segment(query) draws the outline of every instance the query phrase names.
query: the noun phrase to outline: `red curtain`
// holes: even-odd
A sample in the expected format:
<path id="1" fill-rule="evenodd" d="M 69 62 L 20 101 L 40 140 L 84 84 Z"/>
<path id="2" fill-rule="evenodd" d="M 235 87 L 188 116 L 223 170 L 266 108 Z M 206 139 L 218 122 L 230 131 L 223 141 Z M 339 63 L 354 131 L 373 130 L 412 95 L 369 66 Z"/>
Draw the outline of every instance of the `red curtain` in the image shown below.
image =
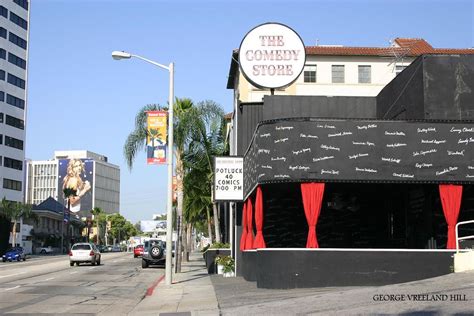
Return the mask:
<path id="1" fill-rule="evenodd" d="M 302 195 L 305 214 L 309 228 L 307 241 L 306 248 L 319 248 L 317 240 L 316 231 L 316 227 L 321 208 L 324 191 L 325 183 L 301 183 L 301 189 Z"/>
<path id="2" fill-rule="evenodd" d="M 252 219 L 253 221 L 252 212 L 252 203 L 251 198 L 248 198 L 247 203 L 247 234 L 245 246 L 245 249 L 254 249 L 253 244 L 253 226 Z"/>
<path id="3" fill-rule="evenodd" d="M 255 221 L 257 233 L 253 244 L 253 248 L 265 248 L 266 246 L 264 239 L 262 230 L 263 228 L 263 206 L 262 191 L 261 189 L 258 185 L 257 190 L 255 204 Z"/>
<path id="4" fill-rule="evenodd" d="M 244 202 L 242 212 L 242 233 L 240 243 L 240 250 L 242 251 L 246 249 L 245 246 L 246 248 L 247 229 L 247 223 L 246 212 L 247 214 L 246 206 L 246 202 Z"/>
<path id="5" fill-rule="evenodd" d="M 458 214 L 459 216 L 461 202 L 462 192 L 462 186 L 458 185 L 439 185 L 440 194 L 443 210 L 448 227 L 447 249 L 455 249 L 456 247 L 455 225 L 457 224 Z"/>

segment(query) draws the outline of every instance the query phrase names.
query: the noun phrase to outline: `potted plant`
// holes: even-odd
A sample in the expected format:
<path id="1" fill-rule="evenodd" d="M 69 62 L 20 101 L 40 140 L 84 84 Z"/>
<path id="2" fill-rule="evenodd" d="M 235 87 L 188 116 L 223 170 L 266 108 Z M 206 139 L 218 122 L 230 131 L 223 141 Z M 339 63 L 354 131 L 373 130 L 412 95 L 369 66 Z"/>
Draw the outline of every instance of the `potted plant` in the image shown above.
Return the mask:
<path id="1" fill-rule="evenodd" d="M 223 274 L 224 277 L 230 277 L 234 275 L 234 268 L 235 262 L 233 258 L 231 256 L 227 255 L 220 255 L 216 257 L 216 262 L 218 266 L 218 274 Z"/>

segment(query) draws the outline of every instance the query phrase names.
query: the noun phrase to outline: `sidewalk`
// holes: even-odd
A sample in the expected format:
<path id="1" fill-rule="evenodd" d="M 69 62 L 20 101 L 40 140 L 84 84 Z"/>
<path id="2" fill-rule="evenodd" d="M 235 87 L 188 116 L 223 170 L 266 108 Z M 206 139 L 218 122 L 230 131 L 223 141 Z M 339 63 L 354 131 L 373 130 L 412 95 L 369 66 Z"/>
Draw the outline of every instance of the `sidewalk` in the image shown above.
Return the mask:
<path id="1" fill-rule="evenodd" d="M 218 301 L 209 275 L 205 266 L 204 260 L 200 252 L 190 253 L 190 262 L 182 262 L 182 272 L 177 274 L 173 273 L 171 286 L 167 286 L 163 277 L 158 284 L 151 295 L 145 297 L 132 311 L 129 315 L 159 315 L 163 316 L 170 315 L 213 315 L 219 315 Z"/>

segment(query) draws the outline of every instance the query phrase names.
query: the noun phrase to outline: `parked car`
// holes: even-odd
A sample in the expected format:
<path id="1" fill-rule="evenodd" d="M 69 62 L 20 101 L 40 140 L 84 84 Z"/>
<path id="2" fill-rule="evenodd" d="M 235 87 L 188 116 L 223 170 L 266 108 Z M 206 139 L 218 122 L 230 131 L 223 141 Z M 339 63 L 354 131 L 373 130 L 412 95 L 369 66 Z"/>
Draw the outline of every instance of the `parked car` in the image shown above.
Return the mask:
<path id="1" fill-rule="evenodd" d="M 51 246 L 47 246 L 49 247 L 41 247 L 39 253 L 42 254 L 52 254 L 53 252 L 53 248 L 52 250 Z"/>
<path id="2" fill-rule="evenodd" d="M 14 260 L 19 261 L 24 260 L 22 261 L 26 261 L 26 256 L 22 247 L 15 247 L 8 250 L 7 251 L 2 257 L 2 261 L 4 262 L 8 260 L 8 261 L 12 262 Z"/>
<path id="3" fill-rule="evenodd" d="M 134 258 L 136 258 L 143 255 L 144 249 L 144 245 L 141 244 L 134 247 Z"/>
<path id="4" fill-rule="evenodd" d="M 116 245 L 112 247 L 111 251 L 114 252 L 121 252 L 122 250 L 120 246 Z"/>
<path id="5" fill-rule="evenodd" d="M 103 245 L 98 245 L 97 247 L 101 253 L 104 253 L 109 251 L 107 246 Z"/>
<path id="6" fill-rule="evenodd" d="M 142 268 L 148 268 L 149 265 L 161 265 L 165 266 L 166 260 L 166 242 L 154 238 L 144 241 L 144 251 L 142 257 Z"/>
<path id="7" fill-rule="evenodd" d="M 100 265 L 101 259 L 101 254 L 98 248 L 94 244 L 88 243 L 75 243 L 69 252 L 70 266 L 73 266 L 75 263 L 77 266 L 81 263 L 88 263 Z"/>

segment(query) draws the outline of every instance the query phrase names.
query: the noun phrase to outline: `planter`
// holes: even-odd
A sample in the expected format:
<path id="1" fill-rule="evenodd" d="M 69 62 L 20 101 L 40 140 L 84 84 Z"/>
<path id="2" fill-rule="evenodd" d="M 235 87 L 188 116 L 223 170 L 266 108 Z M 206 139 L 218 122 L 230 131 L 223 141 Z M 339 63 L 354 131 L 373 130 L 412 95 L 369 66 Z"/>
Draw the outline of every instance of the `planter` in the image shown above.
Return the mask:
<path id="1" fill-rule="evenodd" d="M 224 271 L 224 266 L 220 264 L 217 264 L 217 274 L 221 275 L 224 274 L 223 269 Z"/>
<path id="2" fill-rule="evenodd" d="M 230 272 L 225 272 L 223 273 L 223 277 L 234 277 L 234 272 L 232 271 Z"/>

